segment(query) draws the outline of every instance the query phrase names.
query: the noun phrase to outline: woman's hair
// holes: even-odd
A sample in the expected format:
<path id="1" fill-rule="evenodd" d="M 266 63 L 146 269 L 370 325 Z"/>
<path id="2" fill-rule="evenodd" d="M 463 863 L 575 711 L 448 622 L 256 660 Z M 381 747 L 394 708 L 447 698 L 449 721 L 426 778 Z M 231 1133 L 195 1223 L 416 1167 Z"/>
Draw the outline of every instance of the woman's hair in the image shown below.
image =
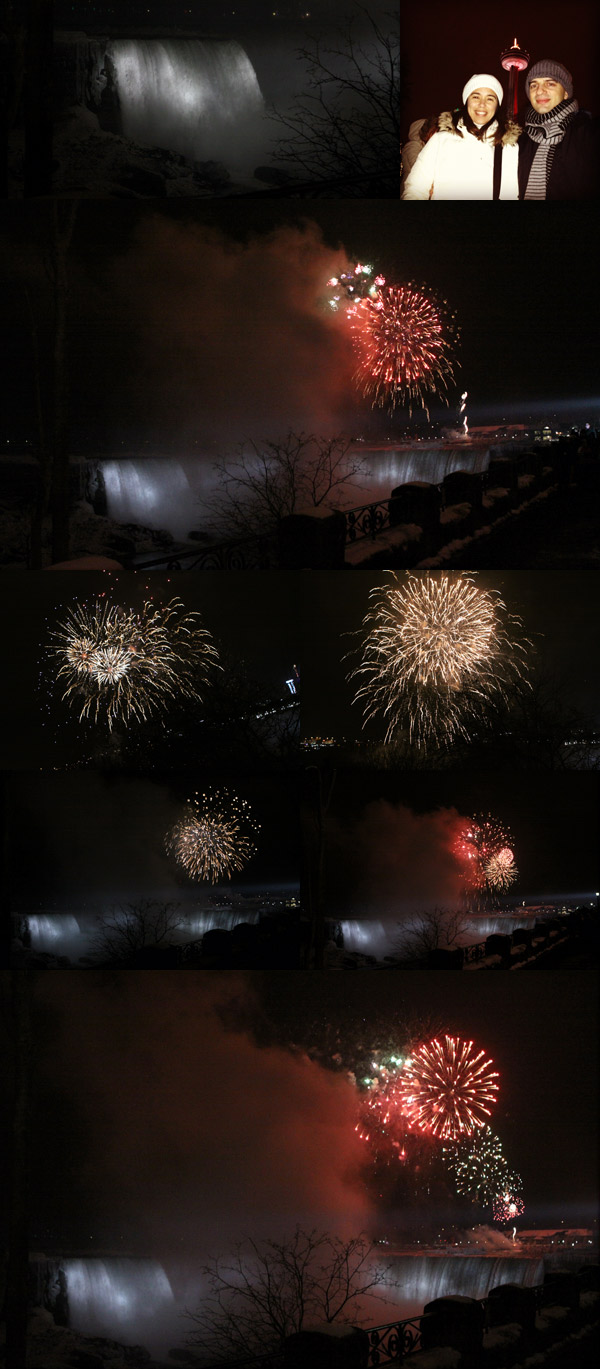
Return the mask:
<path id="1" fill-rule="evenodd" d="M 455 128 L 461 119 L 466 129 L 479 140 L 483 139 L 491 124 L 496 120 L 498 126 L 495 132 L 494 145 L 501 143 L 509 121 L 503 112 L 500 103 L 490 119 L 480 128 L 472 121 L 466 103 L 452 112 L 452 118 Z"/>

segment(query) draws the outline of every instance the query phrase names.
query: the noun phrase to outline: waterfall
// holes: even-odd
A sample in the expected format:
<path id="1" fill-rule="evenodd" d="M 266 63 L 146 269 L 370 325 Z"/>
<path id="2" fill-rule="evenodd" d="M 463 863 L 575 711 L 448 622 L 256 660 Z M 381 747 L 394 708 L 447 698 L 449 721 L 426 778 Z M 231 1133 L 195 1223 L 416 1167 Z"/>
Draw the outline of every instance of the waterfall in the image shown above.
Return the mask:
<path id="1" fill-rule="evenodd" d="M 398 925 L 393 921 L 387 924 L 380 920 L 374 919 L 355 920 L 345 919 L 340 922 L 344 943 L 344 948 L 349 951 L 382 958 L 386 955 L 392 953 L 392 943 L 398 936 Z"/>
<path id="2" fill-rule="evenodd" d="M 178 538 L 185 538 L 197 519 L 195 508 L 197 496 L 184 465 L 177 459 L 144 458 L 137 460 L 106 460 L 101 463 L 106 492 L 108 516 L 121 524 L 135 523 L 154 529 L 166 529 Z"/>
<path id="3" fill-rule="evenodd" d="M 125 456 L 115 459 L 101 459 L 99 463 L 104 479 L 109 517 L 120 523 L 136 523 L 155 529 L 166 529 L 178 539 L 185 538 L 194 526 L 206 529 L 207 517 L 205 503 L 215 492 L 218 484 L 214 469 L 214 457 L 207 451 L 199 451 L 197 455 L 161 457 Z M 357 482 L 360 488 L 352 492 L 350 503 L 358 504 L 370 498 L 390 499 L 392 488 L 415 480 L 438 484 L 446 474 L 459 469 L 471 472 L 482 472 L 488 465 L 490 449 L 467 444 L 443 445 L 428 448 L 417 444 L 411 449 L 361 449 L 360 455 L 366 466 L 366 473 L 359 476 Z M 247 462 L 252 466 L 251 454 L 246 453 Z"/>
<path id="4" fill-rule="evenodd" d="M 162 1266 L 155 1261 L 118 1257 L 105 1258 L 65 1259 L 62 1263 L 66 1277 L 70 1314 L 70 1322 L 74 1329 L 85 1331 L 94 1326 L 107 1330 L 146 1318 L 159 1317 L 173 1302 L 173 1294 L 170 1283 Z"/>
<path id="5" fill-rule="evenodd" d="M 370 470 L 366 481 L 371 495 L 381 498 L 389 498 L 392 489 L 400 485 L 418 481 L 434 484 L 440 484 L 446 475 L 458 470 L 479 473 L 487 469 L 490 457 L 490 447 L 465 443 L 450 444 L 446 443 L 433 446 L 417 443 L 411 449 L 393 448 L 370 452 L 367 448 L 361 453 Z"/>
<path id="6" fill-rule="evenodd" d="M 31 938 L 33 950 L 43 952 L 70 956 L 83 954 L 83 942 L 81 930 L 77 918 L 72 914 L 66 913 L 39 914 L 24 914 L 24 919 Z"/>
<path id="7" fill-rule="evenodd" d="M 393 1296 L 421 1308 L 428 1302 L 438 1297 L 458 1294 L 479 1299 L 486 1297 L 491 1289 L 501 1284 L 514 1283 L 524 1286 L 531 1286 L 544 1282 L 544 1261 L 540 1258 L 526 1258 L 483 1256 L 452 1256 L 401 1255 L 388 1257 L 385 1262 L 390 1285 L 397 1285 Z"/>
<path id="8" fill-rule="evenodd" d="M 261 129 L 264 103 L 253 65 L 240 45 L 233 40 L 139 39 L 113 39 L 107 46 L 107 57 L 112 61 L 124 135 L 140 143 L 165 148 L 197 161 L 219 160 L 239 169 L 260 158 L 264 134 Z"/>
<path id="9" fill-rule="evenodd" d="M 153 1259 L 116 1256 L 76 1258 L 72 1257 L 34 1258 L 31 1263 L 32 1292 L 35 1301 L 47 1307 L 60 1322 L 85 1335 L 117 1337 L 127 1343 L 161 1341 L 170 1322 L 176 1321 L 177 1309 L 171 1284 L 162 1265 Z"/>
<path id="10" fill-rule="evenodd" d="M 260 918 L 258 910 L 247 910 L 237 905 L 234 909 L 205 910 L 186 916 L 185 921 L 186 932 L 193 938 L 199 938 L 209 931 L 217 929 L 229 932 L 241 922 L 256 924 Z"/>

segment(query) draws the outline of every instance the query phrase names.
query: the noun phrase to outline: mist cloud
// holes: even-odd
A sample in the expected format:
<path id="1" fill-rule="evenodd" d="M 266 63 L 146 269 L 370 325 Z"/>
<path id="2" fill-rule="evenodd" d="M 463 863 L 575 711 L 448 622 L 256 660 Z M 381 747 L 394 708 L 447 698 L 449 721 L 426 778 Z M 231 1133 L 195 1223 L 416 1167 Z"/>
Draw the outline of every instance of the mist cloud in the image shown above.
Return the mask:
<path id="1" fill-rule="evenodd" d="M 454 844 L 466 820 L 453 808 L 441 808 L 433 812 L 418 814 L 401 805 L 394 805 L 384 799 L 368 803 L 359 820 L 349 828 L 344 828 L 337 822 L 332 826 L 329 874 L 333 897 L 340 889 L 347 914 L 382 916 L 405 912 L 418 912 L 433 906 L 450 906 L 456 903 L 461 891 L 463 875 L 454 853 Z"/>
<path id="2" fill-rule="evenodd" d="M 347 1080 L 326 1073 L 313 1062 L 289 1055 L 281 1049 L 262 1049 L 241 1033 L 224 1030 L 217 1012 L 227 998 L 248 992 L 245 980 L 233 974 L 215 980 L 199 972 L 185 974 L 129 972 L 105 981 L 57 971 L 39 987 L 45 1001 L 55 1006 L 60 1018 L 60 1041 L 46 1067 L 54 1082 L 78 1099 L 90 1139 L 88 1154 L 82 1157 L 80 1179 L 110 1214 L 116 1237 L 123 1223 L 138 1234 L 139 1253 L 190 1255 L 194 1259 L 248 1233 L 276 1237 L 300 1224 L 349 1233 L 365 1225 L 369 1215 L 368 1203 L 359 1183 L 359 1168 L 365 1157 L 355 1132 L 356 1096 Z"/>
<path id="3" fill-rule="evenodd" d="M 233 447 L 245 439 L 278 438 L 291 429 L 331 435 L 344 427 L 344 415 L 353 401 L 353 354 L 348 330 L 318 305 L 330 276 L 349 264 L 345 252 L 325 248 L 317 225 L 286 226 L 238 243 L 216 229 L 152 217 L 143 220 L 129 249 L 110 263 L 101 287 L 86 282 L 85 370 L 94 388 L 90 395 L 83 370 L 73 397 L 86 396 L 77 422 L 100 432 L 123 427 L 163 449 L 183 453 L 189 441 Z M 99 392 L 98 373 L 104 374 L 106 385 Z"/>

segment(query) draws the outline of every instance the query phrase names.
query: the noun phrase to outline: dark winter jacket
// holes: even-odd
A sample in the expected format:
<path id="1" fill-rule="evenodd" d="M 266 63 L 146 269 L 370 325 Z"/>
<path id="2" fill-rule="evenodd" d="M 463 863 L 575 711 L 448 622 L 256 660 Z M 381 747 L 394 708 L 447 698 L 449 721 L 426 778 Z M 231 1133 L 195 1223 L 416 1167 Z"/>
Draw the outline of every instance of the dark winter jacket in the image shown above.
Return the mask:
<path id="1" fill-rule="evenodd" d="M 563 139 L 555 145 L 546 194 L 547 200 L 587 200 L 599 198 L 600 193 L 600 131 L 598 123 L 588 112 L 579 110 L 566 130 Z M 524 130 L 519 141 L 519 198 L 524 199 L 531 166 L 538 146 Z"/>

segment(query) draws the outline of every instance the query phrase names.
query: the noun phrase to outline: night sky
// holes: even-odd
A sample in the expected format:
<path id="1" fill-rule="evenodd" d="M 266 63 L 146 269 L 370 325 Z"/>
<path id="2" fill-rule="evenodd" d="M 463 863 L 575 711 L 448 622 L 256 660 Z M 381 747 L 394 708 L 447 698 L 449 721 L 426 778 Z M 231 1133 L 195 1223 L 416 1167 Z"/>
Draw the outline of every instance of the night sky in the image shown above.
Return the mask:
<path id="1" fill-rule="evenodd" d="M 510 613 L 522 618 L 524 635 L 532 641 L 532 680 L 541 675 L 556 681 L 564 698 L 597 722 L 599 717 L 598 680 L 600 637 L 596 624 L 596 579 L 573 571 L 526 572 L 484 572 L 476 578 L 481 587 L 499 590 Z M 357 685 L 345 678 L 360 658 L 361 625 L 369 604 L 369 589 L 392 582 L 384 573 L 366 573 L 344 578 L 342 585 L 334 574 L 312 575 L 303 606 L 311 634 L 311 648 L 305 668 L 302 718 L 304 734 L 353 738 L 361 736 L 362 711 L 360 704 L 352 704 Z M 383 733 L 377 722 L 372 722 L 362 732 L 366 738 L 378 738 Z"/>
<path id="2" fill-rule="evenodd" d="M 568 22 L 563 0 L 508 0 L 500 6 L 483 8 L 473 0 L 458 0 L 452 6 L 433 0 L 427 7 L 427 42 L 424 41 L 424 17 L 418 6 L 401 2 L 402 82 L 402 127 L 406 134 L 413 119 L 456 107 L 461 101 L 462 88 L 472 74 L 487 73 L 497 76 L 508 91 L 508 73 L 501 68 L 500 55 L 516 38 L 521 48 L 530 52 L 531 64 L 547 58 L 559 62 L 572 72 L 575 94 L 581 108 L 590 110 L 596 117 L 600 112 L 598 77 L 598 47 L 600 35 L 600 15 L 595 0 L 575 0 L 568 8 Z M 529 107 L 525 97 L 523 72 L 518 83 L 523 108 Z"/>
<path id="3" fill-rule="evenodd" d="M 382 1015 L 388 1024 L 434 1013 L 447 1030 L 476 1040 L 493 1059 L 502 1079 L 494 1125 L 523 1180 L 529 1220 L 540 1225 L 591 1219 L 596 1187 L 594 1138 L 597 986 L 591 976 L 528 976 L 526 1001 L 520 976 L 377 975 L 306 977 L 295 1007 L 296 976 L 254 977 L 128 973 L 107 978 L 57 972 L 40 981 L 35 997 L 42 1010 L 35 1039 L 40 1105 L 52 1106 L 33 1148 L 36 1225 L 46 1244 L 128 1249 L 140 1254 L 200 1256 L 247 1232 L 275 1236 L 301 1219 L 337 1229 L 386 1223 L 365 1190 L 361 1169 L 366 1158 L 354 1133 L 355 1094 L 344 1078 L 280 1047 L 295 1040 L 318 1046 L 327 1023 L 338 1023 L 351 1044 L 360 1021 L 362 1038 L 376 1042 Z M 60 1142 L 67 1121 L 78 1148 Z"/>
<path id="4" fill-rule="evenodd" d="M 64 0 L 55 0 L 55 27 L 82 27 L 87 24 L 121 27 L 137 25 L 146 28 L 165 26 L 218 32 L 222 28 L 268 25 L 272 27 L 302 20 L 306 27 L 308 14 L 313 27 L 337 23 L 353 9 L 353 0 L 298 0 L 229 0 L 111 0 Z M 375 0 L 371 8 L 375 13 L 382 8 L 381 0 Z"/>
<path id="5" fill-rule="evenodd" d="M 592 206 L 551 205 L 541 220 L 520 205 L 455 204 L 407 211 L 403 202 L 329 202 L 312 206 L 250 203 L 207 204 L 172 202 L 165 211 L 145 205 L 80 204 L 72 245 L 68 343 L 71 451 L 198 454 L 206 463 L 248 438 L 280 437 L 289 430 L 369 436 L 402 433 L 409 416 L 400 410 L 391 417 L 371 409 L 354 388 L 355 356 L 344 320 L 319 306 L 328 278 L 353 260 L 369 261 L 392 282 L 421 281 L 446 300 L 460 330 L 456 379 L 448 410 L 439 404 L 432 415 L 452 424 L 461 391 L 467 389 L 469 422 L 497 423 L 502 420 L 597 420 L 600 414 L 597 360 L 598 255 L 596 214 Z M 35 441 L 31 334 L 24 304 L 26 286 L 38 309 L 38 343 L 43 357 L 49 350 L 48 297 L 43 275 L 43 217 L 24 206 L 12 206 L 6 231 L 11 252 L 6 315 L 9 434 L 14 442 Z"/>

